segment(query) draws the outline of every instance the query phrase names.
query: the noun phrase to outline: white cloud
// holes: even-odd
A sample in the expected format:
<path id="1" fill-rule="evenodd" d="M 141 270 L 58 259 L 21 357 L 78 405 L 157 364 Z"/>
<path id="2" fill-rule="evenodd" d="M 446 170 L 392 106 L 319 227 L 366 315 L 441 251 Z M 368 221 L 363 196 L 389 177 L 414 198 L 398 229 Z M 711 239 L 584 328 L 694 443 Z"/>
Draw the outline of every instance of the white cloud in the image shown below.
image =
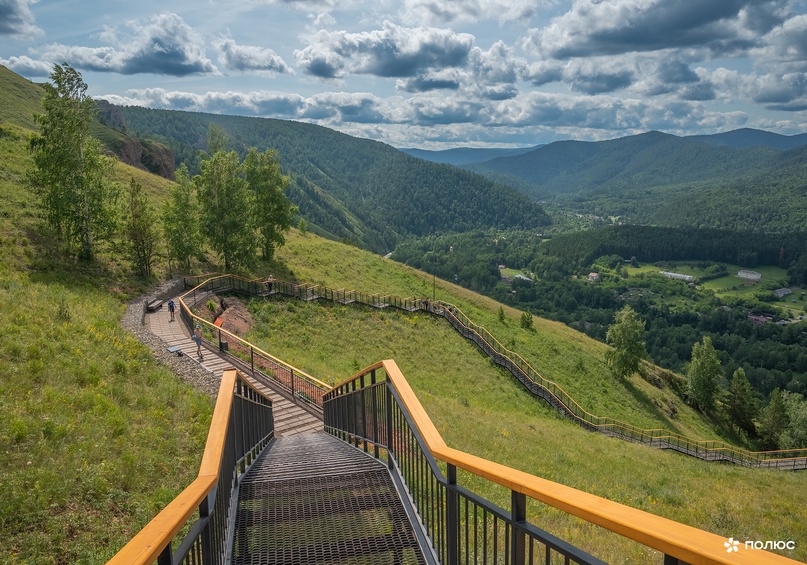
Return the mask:
<path id="1" fill-rule="evenodd" d="M 265 72 L 272 74 L 294 74 L 293 69 L 273 50 L 256 46 L 246 45 L 239 45 L 233 40 L 228 38 L 217 41 L 215 45 L 219 53 L 219 63 L 232 70 L 244 72 L 254 71 Z"/>
<path id="2" fill-rule="evenodd" d="M 23 76 L 30 77 L 48 77 L 53 69 L 53 64 L 46 61 L 38 60 L 34 60 L 26 56 L 17 57 L 13 56 L 8 59 L 0 58 L 0 63 L 14 72 Z"/>
<path id="3" fill-rule="evenodd" d="M 101 35 L 106 39 L 118 38 L 119 45 L 96 47 L 72 46 L 57 44 L 46 45 L 41 54 L 44 58 L 54 60 L 63 60 L 78 68 L 102 72 L 115 72 L 123 74 L 147 73 L 178 76 L 215 73 L 217 69 L 205 55 L 205 41 L 185 23 L 180 16 L 172 13 L 163 13 L 151 18 L 148 23 L 130 22 L 127 26 L 132 29 L 131 35 L 119 34 L 118 30 L 107 28 Z"/>
<path id="4" fill-rule="evenodd" d="M 786 70 L 793 71 L 798 70 L 807 71 L 807 15 L 799 15 L 785 21 L 779 26 L 770 31 L 763 39 L 765 45 L 756 52 L 758 59 L 768 65 L 772 63 Z"/>
<path id="5" fill-rule="evenodd" d="M 445 24 L 457 22 L 473 22 L 481 20 L 497 20 L 501 22 L 516 20 L 528 20 L 536 14 L 539 4 L 544 3 L 533 0 L 406 0 L 404 4 L 404 21 L 424 25 L 432 24 L 436 21 Z"/>
<path id="6" fill-rule="evenodd" d="M 0 0 L 0 36 L 19 36 L 27 38 L 33 38 L 41 36 L 43 33 L 42 29 L 36 25 L 30 6 L 36 3 L 38 0 Z"/>
<path id="7" fill-rule="evenodd" d="M 763 21 L 769 28 L 781 20 L 783 0 L 714 0 L 694 6 L 690 0 L 575 0 L 571 10 L 556 18 L 546 28 L 531 30 L 526 46 L 542 56 L 562 59 L 577 57 L 655 51 L 672 48 L 679 49 L 696 47 L 708 50 L 713 56 L 742 53 L 753 47 Z M 747 17 L 752 11 L 755 17 Z"/>
<path id="8" fill-rule="evenodd" d="M 368 74 L 383 77 L 410 77 L 417 76 L 431 69 L 450 67 L 462 67 L 466 65 L 474 39 L 472 35 L 439 28 L 405 28 L 387 21 L 380 30 L 356 33 L 343 31 L 331 32 L 321 31 L 314 36 L 309 46 L 294 53 L 300 65 L 304 67 L 307 73 L 322 78 L 339 78 L 349 74 Z"/>

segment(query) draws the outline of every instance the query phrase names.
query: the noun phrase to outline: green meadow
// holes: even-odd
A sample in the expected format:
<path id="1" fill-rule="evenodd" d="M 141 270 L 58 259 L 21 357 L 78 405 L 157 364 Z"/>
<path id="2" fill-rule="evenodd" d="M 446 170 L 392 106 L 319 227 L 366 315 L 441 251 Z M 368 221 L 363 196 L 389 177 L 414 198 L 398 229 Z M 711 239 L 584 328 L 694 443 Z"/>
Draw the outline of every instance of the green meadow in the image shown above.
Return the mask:
<path id="1" fill-rule="evenodd" d="M 4 123 L 0 145 L 0 333 L 0 562 L 13 564 L 104 563 L 196 476 L 212 410 L 212 399 L 194 391 L 154 360 L 149 350 L 119 326 L 126 302 L 149 288 L 132 276 L 128 263 L 111 247 L 90 265 L 71 261 L 43 234 L 41 213 L 24 178 L 30 162 L 26 130 Z M 440 319 L 418 314 L 316 303 L 270 300 L 252 303 L 257 322 L 251 336 L 261 347 L 327 381 L 338 381 L 380 358 L 394 358 L 450 446 L 556 481 L 735 539 L 796 540 L 794 558 L 807 561 L 807 531 L 803 517 L 807 494 L 807 474 L 784 473 L 711 464 L 586 432 L 528 395 L 508 373 L 502 371 Z M 254 274 L 400 296 L 432 296 L 451 302 L 549 378 L 559 383 L 590 412 L 645 427 L 664 427 L 695 438 L 715 438 L 710 422 L 689 408 L 669 390 L 657 388 L 638 378 L 616 382 L 603 365 L 605 346 L 561 324 L 536 318 L 533 332 L 519 327 L 519 311 L 504 307 L 505 322 L 498 321 L 499 303 L 361 250 L 293 230 L 274 261 Z M 530 520 L 608 561 L 634 563 L 660 561 L 642 547 L 542 505 L 531 505 Z M 158 200 L 168 183 L 121 166 L 117 169 L 121 183 L 134 173 Z M 506 507 L 507 494 L 461 473 L 460 482 Z"/>
<path id="2" fill-rule="evenodd" d="M 561 418 L 544 403 L 531 398 L 509 374 L 493 365 L 474 345 L 460 337 L 445 321 L 425 315 L 325 303 L 272 299 L 251 301 L 256 323 L 249 338 L 267 350 L 326 381 L 335 382 L 382 358 L 394 358 L 450 446 L 613 500 L 735 539 L 807 539 L 803 510 L 807 497 L 807 476 L 704 462 L 675 453 L 656 450 L 588 432 Z M 658 389 L 637 378 L 617 383 L 603 365 L 604 346 L 562 325 L 536 318 L 534 333 L 520 328 L 517 311 L 505 308 L 505 323 L 497 321 L 498 304 L 438 279 L 435 290 L 438 298 L 452 302 L 526 359 L 546 377 L 560 383 L 589 411 L 646 427 L 666 427 L 697 439 L 715 439 L 710 423 L 667 390 Z M 429 296 L 433 280 L 427 275 L 347 246 L 292 232 L 273 273 L 339 288 L 355 288 L 372 293 Z M 610 562 L 659 562 L 645 548 L 537 503 L 530 508 L 535 523 Z M 475 478 L 464 476 L 467 485 L 506 506 L 508 495 Z M 806 560 L 807 548 L 800 544 L 790 557 Z M 670 418 L 668 401 L 676 407 L 676 415 Z"/>

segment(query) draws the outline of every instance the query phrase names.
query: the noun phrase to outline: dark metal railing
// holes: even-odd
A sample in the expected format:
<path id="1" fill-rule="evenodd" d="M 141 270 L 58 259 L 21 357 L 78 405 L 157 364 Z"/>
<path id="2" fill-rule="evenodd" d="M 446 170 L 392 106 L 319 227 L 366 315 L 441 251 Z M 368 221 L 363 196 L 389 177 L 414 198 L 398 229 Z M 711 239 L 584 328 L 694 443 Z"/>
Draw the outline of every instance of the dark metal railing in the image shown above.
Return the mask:
<path id="1" fill-rule="evenodd" d="M 293 398 L 321 412 L 322 394 L 331 387 L 299 369 L 271 355 L 238 336 L 213 324 L 201 317 L 194 314 L 193 309 L 200 306 L 204 308 L 204 302 L 213 294 L 231 292 L 253 296 L 259 296 L 267 292 L 265 284 L 261 281 L 243 279 L 239 277 L 225 275 L 209 278 L 193 287 L 180 298 L 180 318 L 192 334 L 196 324 L 201 326 L 203 339 L 211 348 L 216 349 L 223 355 L 229 356 L 257 381 L 285 391 Z M 194 280 L 186 279 L 186 286 Z"/>
<path id="2" fill-rule="evenodd" d="M 457 484 L 457 467 L 447 463 L 445 474 L 429 448 L 399 391 L 388 377 L 386 364 L 378 364 L 326 393 L 324 401 L 325 430 L 386 462 L 391 472 L 399 476 L 415 509 L 437 562 L 448 564 L 468 563 L 481 564 L 521 564 L 550 563 L 559 557 L 567 563 L 602 564 L 602 561 L 526 522 L 526 495 L 511 490 L 511 509 L 501 508 Z"/>
<path id="3" fill-rule="evenodd" d="M 197 479 L 190 485 L 146 526 L 108 563 L 112 565 L 150 564 L 167 565 L 187 564 L 224 565 L 230 563 L 230 557 L 239 482 L 260 453 L 274 440 L 274 422 L 271 401 L 255 389 L 236 371 L 226 371 L 223 376 L 205 450 Z M 189 530 L 183 539 L 176 540 L 176 536 L 183 528 Z M 175 550 L 172 546 L 174 541 L 180 541 Z"/>
<path id="4" fill-rule="evenodd" d="M 198 304 L 210 293 L 235 292 L 252 296 L 265 296 L 276 294 L 307 300 L 325 299 L 344 304 L 362 304 L 377 308 L 393 307 L 411 312 L 421 311 L 445 318 L 462 336 L 476 344 L 496 363 L 514 375 L 530 393 L 546 401 L 560 413 L 587 429 L 660 449 L 669 449 L 708 461 L 726 461 L 745 466 L 790 470 L 807 469 L 807 448 L 784 451 L 752 452 L 718 440 L 694 440 L 665 429 L 644 429 L 607 417 L 593 415 L 580 406 L 561 386 L 545 378 L 519 355 L 505 347 L 484 327 L 475 323 L 458 308 L 450 303 L 422 298 L 402 298 L 390 295 L 370 294 L 354 290 L 332 289 L 321 285 L 297 284 L 275 279 L 246 279 L 232 275 L 203 275 L 184 279 L 186 288 L 194 288 L 184 296 L 193 297 L 192 304 Z M 242 344 L 243 357 L 249 356 L 251 370 L 257 375 L 255 357 L 259 358 L 259 370 L 265 363 L 264 376 L 279 382 L 294 394 L 321 409 L 321 395 L 330 387 L 255 348 L 250 343 L 234 336 L 232 341 Z M 211 346 L 216 347 L 213 338 L 218 334 L 219 348 L 223 331 L 203 321 L 206 326 L 210 326 Z M 187 311 L 186 325 L 200 320 Z"/>
<path id="5" fill-rule="evenodd" d="M 540 563 L 604 563 L 599 559 L 543 530 L 527 520 L 527 504 L 546 504 L 662 553 L 664 564 L 695 563 L 719 563 L 730 565 L 761 563 L 796 563 L 785 557 L 762 551 L 741 554 L 726 552 L 723 537 L 574 489 L 447 447 L 394 361 L 388 360 L 374 364 L 334 388 L 324 397 L 324 419 L 327 432 L 384 461 L 407 494 L 434 560 L 445 565 L 479 564 L 528 565 Z M 481 481 L 506 489 L 509 508 L 500 507 L 460 484 L 457 470 L 463 471 L 462 478 L 477 484 Z"/>

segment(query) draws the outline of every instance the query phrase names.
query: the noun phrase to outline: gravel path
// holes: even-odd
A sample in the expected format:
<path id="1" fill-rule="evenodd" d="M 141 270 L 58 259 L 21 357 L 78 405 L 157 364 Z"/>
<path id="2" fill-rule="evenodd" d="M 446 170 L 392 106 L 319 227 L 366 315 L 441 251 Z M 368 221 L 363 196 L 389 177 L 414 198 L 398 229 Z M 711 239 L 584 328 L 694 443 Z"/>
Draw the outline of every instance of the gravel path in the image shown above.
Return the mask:
<path id="1" fill-rule="evenodd" d="M 168 344 L 149 330 L 144 321 L 147 303 L 155 298 L 166 300 L 177 297 L 183 290 L 183 282 L 181 278 L 165 282 L 154 289 L 149 293 L 138 298 L 129 303 L 125 313 L 121 320 L 121 326 L 150 348 L 155 358 L 183 380 L 198 390 L 215 398 L 219 389 L 219 380 L 210 372 L 194 361 L 185 356 L 178 356 L 167 351 Z"/>

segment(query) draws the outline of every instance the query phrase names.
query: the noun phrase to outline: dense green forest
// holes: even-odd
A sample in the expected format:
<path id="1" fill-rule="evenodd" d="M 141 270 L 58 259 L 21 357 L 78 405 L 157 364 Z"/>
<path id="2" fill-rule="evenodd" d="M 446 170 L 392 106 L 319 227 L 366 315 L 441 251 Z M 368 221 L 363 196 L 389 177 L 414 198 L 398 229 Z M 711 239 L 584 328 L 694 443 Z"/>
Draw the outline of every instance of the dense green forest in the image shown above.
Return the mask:
<path id="1" fill-rule="evenodd" d="M 550 220 L 541 207 L 513 189 L 451 166 L 432 163 L 414 158 L 382 143 L 351 137 L 323 127 L 298 122 L 126 107 L 119 109 L 126 123 L 117 125 L 136 136 L 160 141 L 175 152 L 177 163 L 185 163 L 192 174 L 198 171 L 199 150 L 205 149 L 208 126 L 215 123 L 231 138 L 230 147 L 243 155 L 249 147 L 277 150 L 285 173 L 292 177 L 288 197 L 299 207 L 300 215 L 311 225 L 327 234 L 381 253 L 389 252 L 403 236 L 489 228 L 535 228 L 549 224 Z"/>
<path id="2" fill-rule="evenodd" d="M 521 231 L 463 233 L 408 240 L 398 246 L 392 258 L 541 316 L 564 322 L 602 341 L 618 310 L 629 303 L 645 322 L 644 338 L 649 359 L 662 366 L 682 373 L 690 360 L 693 343 L 710 335 L 727 378 L 740 366 L 761 398 L 766 398 L 775 387 L 801 393 L 807 390 L 807 322 L 779 325 L 772 323 L 760 325 L 749 320 L 749 314 L 776 314 L 777 309 L 754 295 L 745 298 L 719 299 L 714 294 L 656 274 L 623 275 L 622 266 L 639 261 L 657 263 L 660 269 L 670 269 L 673 261 L 699 261 L 708 273 L 724 275 L 726 268 L 721 262 L 750 266 L 767 265 L 789 266 L 797 284 L 804 277 L 805 238 L 801 236 L 767 236 L 706 230 L 691 230 L 624 226 L 558 236 L 544 241 L 534 233 Z M 527 273 L 507 283 L 502 280 L 499 265 Z M 592 285 L 587 278 L 591 269 L 604 272 L 601 280 Z"/>
<path id="3" fill-rule="evenodd" d="M 601 142 L 566 141 L 553 143 L 518 156 L 498 158 L 466 168 L 502 180 L 518 178 L 520 182 L 509 181 L 511 185 L 535 199 L 545 201 L 555 210 L 572 210 L 606 217 L 619 216 L 625 221 L 666 226 L 708 227 L 742 231 L 776 232 L 807 231 L 807 212 L 802 202 L 807 192 L 807 148 L 802 137 L 768 139 L 767 132 L 754 132 L 761 145 L 751 146 L 751 140 L 733 145 L 721 145 L 719 139 L 683 138 L 658 132 L 649 133 Z M 771 143 L 780 149 L 762 145 Z"/>

